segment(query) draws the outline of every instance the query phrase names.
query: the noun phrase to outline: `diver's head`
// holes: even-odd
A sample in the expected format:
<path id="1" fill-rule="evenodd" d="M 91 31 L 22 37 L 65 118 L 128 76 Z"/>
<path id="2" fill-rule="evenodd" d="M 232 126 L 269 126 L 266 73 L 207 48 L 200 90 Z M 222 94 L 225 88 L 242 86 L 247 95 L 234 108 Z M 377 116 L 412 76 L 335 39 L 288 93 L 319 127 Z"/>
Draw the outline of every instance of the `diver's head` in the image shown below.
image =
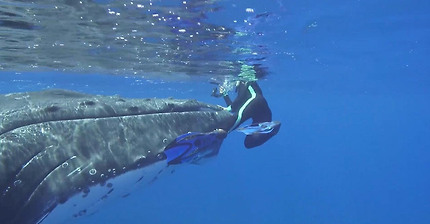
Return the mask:
<path id="1" fill-rule="evenodd" d="M 247 88 L 248 84 L 248 82 L 244 81 L 236 81 L 235 90 L 236 93 L 240 93 L 244 92 Z"/>

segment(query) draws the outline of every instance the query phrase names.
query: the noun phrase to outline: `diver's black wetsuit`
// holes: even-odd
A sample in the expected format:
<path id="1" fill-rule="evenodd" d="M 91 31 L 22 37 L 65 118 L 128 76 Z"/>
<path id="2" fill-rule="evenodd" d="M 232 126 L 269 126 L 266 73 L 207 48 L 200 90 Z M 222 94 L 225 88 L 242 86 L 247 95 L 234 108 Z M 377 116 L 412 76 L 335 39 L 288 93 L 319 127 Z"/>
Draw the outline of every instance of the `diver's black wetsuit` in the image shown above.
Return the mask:
<path id="1" fill-rule="evenodd" d="M 241 124 L 250 118 L 252 118 L 252 123 L 268 122 L 272 121 L 272 113 L 265 98 L 264 99 L 262 91 L 257 82 L 254 81 L 250 82 L 240 82 L 236 88 L 237 96 L 233 103 L 228 95 L 224 96 L 224 99 L 228 107 L 228 110 L 235 114 L 234 119 L 226 124 L 225 130 L 231 131 L 237 128 Z M 255 133 L 251 135 L 247 135 L 244 143 L 246 148 L 252 148 L 260 145 L 264 143 L 273 136 L 279 131 L 280 125 L 278 125 L 272 132 L 268 133 Z"/>
<path id="2" fill-rule="evenodd" d="M 164 155 L 169 165 L 184 163 L 198 163 L 200 159 L 212 157 L 218 154 L 222 142 L 229 132 L 235 129 L 248 119 L 252 118 L 253 123 L 272 122 L 272 113 L 264 97 L 260 88 L 256 82 L 239 82 L 236 88 L 237 98 L 232 102 L 228 95 L 223 95 L 228 106 L 227 110 L 233 113 L 232 119 L 223 124 L 220 128 L 208 133 L 188 133 L 180 136 L 164 148 Z M 271 131 L 267 132 L 253 132 L 247 135 L 244 142 L 246 148 L 253 148 L 262 144 L 278 133 L 280 126 L 280 122 L 276 122 Z M 216 87 L 211 95 L 218 97 L 223 96 L 216 93 Z M 205 142 L 210 144 L 201 144 Z"/>

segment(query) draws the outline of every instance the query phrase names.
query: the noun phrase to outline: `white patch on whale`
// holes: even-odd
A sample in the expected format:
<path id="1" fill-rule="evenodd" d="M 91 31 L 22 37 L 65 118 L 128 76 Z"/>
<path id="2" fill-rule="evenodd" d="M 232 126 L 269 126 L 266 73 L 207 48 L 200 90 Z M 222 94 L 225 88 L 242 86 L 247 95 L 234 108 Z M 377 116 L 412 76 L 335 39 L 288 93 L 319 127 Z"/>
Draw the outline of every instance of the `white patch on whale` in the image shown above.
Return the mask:
<path id="1" fill-rule="evenodd" d="M 71 197 L 64 204 L 59 204 L 48 214 L 39 221 L 38 224 L 47 224 L 70 223 L 75 222 L 77 218 L 96 213 L 102 204 L 106 203 L 106 200 L 110 202 L 128 196 L 132 191 L 150 184 L 158 178 L 163 173 L 170 173 L 171 168 L 167 166 L 166 160 L 162 160 L 142 168 L 130 171 L 108 180 L 103 185 L 99 184 L 89 187 L 89 191 L 85 192 L 83 191 Z"/>

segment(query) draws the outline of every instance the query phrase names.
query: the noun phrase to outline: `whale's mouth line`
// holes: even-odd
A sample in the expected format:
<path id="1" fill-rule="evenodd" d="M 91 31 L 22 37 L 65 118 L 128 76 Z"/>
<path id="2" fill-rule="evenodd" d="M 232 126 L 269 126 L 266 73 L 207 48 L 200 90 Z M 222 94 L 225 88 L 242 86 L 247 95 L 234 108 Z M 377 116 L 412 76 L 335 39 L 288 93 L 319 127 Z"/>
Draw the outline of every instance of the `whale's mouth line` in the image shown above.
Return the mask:
<path id="1" fill-rule="evenodd" d="M 77 121 L 81 120 L 83 121 L 87 120 L 102 119 L 120 118 L 124 118 L 138 116 L 145 116 L 169 114 L 191 113 L 202 112 L 202 113 L 209 112 L 216 112 L 218 111 L 210 108 L 199 108 L 195 110 L 186 109 L 188 110 L 165 111 L 167 112 L 145 113 L 138 113 L 111 115 L 103 116 L 105 115 L 97 116 L 79 116 L 71 118 L 55 119 L 48 119 L 40 121 L 32 122 L 26 122 L 23 124 L 12 128 L 6 129 L 1 132 L 0 131 L 0 136 L 9 132 L 11 132 L 17 129 L 33 125 L 35 125 L 52 122 L 71 121 Z"/>

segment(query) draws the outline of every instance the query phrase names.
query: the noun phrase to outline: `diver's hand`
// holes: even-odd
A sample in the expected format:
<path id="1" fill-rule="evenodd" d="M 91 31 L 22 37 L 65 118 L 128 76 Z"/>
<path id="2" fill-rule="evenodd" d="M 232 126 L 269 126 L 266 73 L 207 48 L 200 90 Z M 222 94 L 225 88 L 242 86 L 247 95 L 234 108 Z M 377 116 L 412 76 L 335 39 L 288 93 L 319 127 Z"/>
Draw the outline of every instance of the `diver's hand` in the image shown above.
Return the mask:
<path id="1" fill-rule="evenodd" d="M 211 95 L 212 96 L 218 98 L 223 96 L 218 92 L 218 88 L 216 87 L 215 87 L 212 92 Z"/>
<path id="2" fill-rule="evenodd" d="M 216 86 L 213 90 L 211 96 L 219 98 L 220 97 L 226 96 L 228 93 L 224 87 L 223 86 L 219 86 L 219 92 L 217 87 Z"/>

